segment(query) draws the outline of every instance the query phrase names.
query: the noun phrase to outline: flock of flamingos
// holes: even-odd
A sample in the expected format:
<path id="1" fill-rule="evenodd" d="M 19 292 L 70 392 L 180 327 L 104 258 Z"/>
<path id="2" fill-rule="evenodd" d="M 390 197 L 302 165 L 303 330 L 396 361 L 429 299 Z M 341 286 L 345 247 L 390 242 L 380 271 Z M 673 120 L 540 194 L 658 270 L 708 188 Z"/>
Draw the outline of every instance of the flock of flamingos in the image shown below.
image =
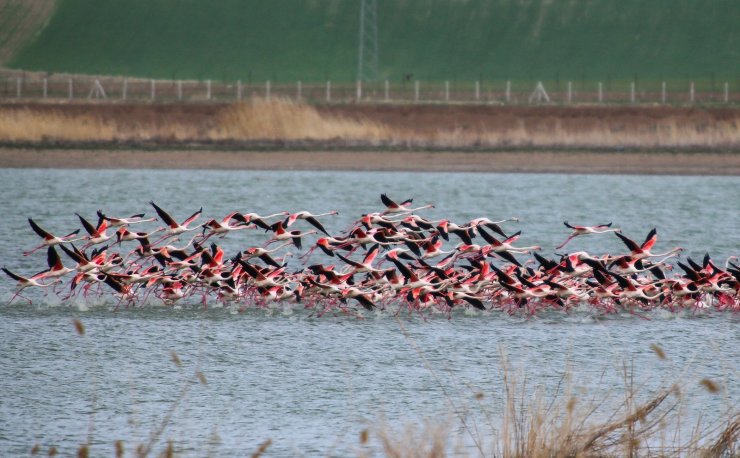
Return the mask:
<path id="1" fill-rule="evenodd" d="M 53 235 L 29 217 L 30 226 L 43 242 L 23 255 L 45 250 L 49 268 L 29 277 L 2 267 L 3 272 L 18 283 L 12 300 L 32 301 L 22 293 L 30 287 L 58 294 L 63 300 L 111 294 L 120 308 L 160 301 L 169 306 L 179 302 L 218 303 L 242 310 L 278 303 L 294 302 L 323 314 L 329 310 L 355 314 L 359 309 L 436 310 L 448 314 L 457 307 L 504 311 L 510 313 L 534 314 L 544 309 L 565 311 L 586 306 L 599 313 L 628 312 L 638 314 L 658 307 L 672 311 L 706 309 L 740 311 L 740 270 L 735 255 L 719 265 L 707 255 L 700 261 L 680 258 L 681 247 L 661 253 L 652 252 L 658 239 L 656 229 L 650 231 L 643 243 L 637 243 L 609 224 L 585 227 L 564 223 L 571 234 L 555 250 L 561 250 L 575 237 L 591 235 L 620 237 L 626 248 L 623 253 L 595 255 L 582 251 L 562 253 L 551 259 L 540 254 L 541 246 L 516 246 L 521 231 L 513 232 L 516 217 L 498 222 L 481 217 L 459 225 L 446 219 L 431 221 L 416 213 L 432 205 L 413 208 L 411 199 L 398 203 L 382 194 L 383 211 L 363 215 L 345 230 L 332 236 L 320 220 L 338 213 L 282 212 L 267 216 L 237 212 L 196 225 L 202 209 L 180 223 L 152 201 L 152 206 L 159 218 L 145 218 L 144 214 L 115 218 L 98 210 L 97 225 L 78 215 L 86 235 L 78 230 L 63 236 Z M 218 243 L 220 238 L 239 235 L 239 231 L 258 231 L 266 235 L 265 244 L 227 255 Z M 300 252 L 301 268 L 292 270 L 287 261 L 294 246 Z M 166 224 L 149 232 L 137 232 L 135 228 L 158 221 Z M 176 245 L 187 232 L 193 232 L 189 242 Z M 322 262 L 310 262 L 317 248 Z M 311 225 L 310 230 L 295 230 L 300 224 Z"/>

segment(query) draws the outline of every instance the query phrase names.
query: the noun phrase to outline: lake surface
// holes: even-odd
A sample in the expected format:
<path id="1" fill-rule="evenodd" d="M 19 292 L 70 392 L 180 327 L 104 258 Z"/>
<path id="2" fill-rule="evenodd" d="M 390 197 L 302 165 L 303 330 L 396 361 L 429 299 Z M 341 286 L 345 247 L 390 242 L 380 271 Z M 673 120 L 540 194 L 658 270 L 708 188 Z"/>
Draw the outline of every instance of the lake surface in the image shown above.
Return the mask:
<path id="1" fill-rule="evenodd" d="M 417 316 L 365 313 L 365 320 L 331 313 L 319 318 L 303 310 L 280 306 L 238 314 L 223 308 L 202 309 L 191 304 L 174 309 L 155 304 L 113 312 L 111 300 L 62 304 L 53 296 L 34 296 L 33 306 L 20 302 L 0 307 L 0 456 L 27 454 L 32 445 L 54 446 L 67 456 L 90 437 L 94 456 L 113 455 L 115 440 L 123 440 L 128 451 L 148 440 L 172 412 L 166 429 L 154 442 L 156 452 L 170 439 L 183 455 L 244 456 L 271 438 L 268 456 L 347 456 L 364 449 L 358 443 L 359 432 L 385 425 L 394 430 L 429 418 L 449 421 L 451 431 L 463 437 L 463 449 L 473 446 L 455 414 L 464 415 L 487 439 L 486 413 L 501 416 L 502 367 L 527 376 L 527 390 L 535 387 L 554 397 L 564 373 L 572 374 L 574 387 L 618 404 L 625 390 L 623 364 L 629 366 L 645 398 L 661 387 L 678 381 L 685 386 L 686 425 L 701 417 L 716 417 L 740 404 L 740 317 L 727 313 L 680 314 L 651 313 L 646 320 L 629 315 L 598 318 L 584 310 L 568 315 L 552 312 L 530 318 L 491 313 Z M 283 210 L 340 211 L 340 216 L 324 219 L 331 233 L 345 229 L 363 213 L 383 210 L 378 196 L 384 191 L 398 200 L 414 196 L 414 204 L 434 203 L 436 208 L 421 212 L 425 216 L 463 222 L 480 215 L 496 219 L 519 216 L 522 245 L 542 244 L 547 255 L 569 234 L 561 222 L 592 224 L 611 222 L 638 241 L 653 227 L 658 227 L 658 251 L 683 246 L 685 255 L 700 259 L 707 251 L 719 262 L 740 253 L 740 178 L 706 177 L 304 172 L 0 170 L 4 198 L 0 203 L 0 264 L 20 273 L 34 273 L 46 267 L 43 250 L 25 259 L 20 253 L 38 243 L 25 218 L 32 217 L 43 227 L 62 235 L 80 226 L 75 211 L 92 220 L 98 207 L 117 217 L 150 210 L 151 199 L 181 220 L 203 205 L 205 217 L 219 218 L 234 210 L 270 213 Z M 596 253 L 625 251 L 619 239 L 610 235 L 574 239 L 567 249 Z M 265 240 L 258 231 L 244 231 L 219 242 L 228 253 Z M 724 388 L 718 396 L 699 388 L 702 378 L 710 378 Z M 14 282 L 0 277 L 0 297 L 6 304 Z M 669 358 L 660 361 L 649 347 L 654 343 L 662 347 Z M 85 323 L 86 335 L 78 336 L 71 321 L 76 318 Z M 202 372 L 208 384 L 190 384 L 196 371 Z M 171 359 L 173 350 L 180 356 L 180 368 Z"/>

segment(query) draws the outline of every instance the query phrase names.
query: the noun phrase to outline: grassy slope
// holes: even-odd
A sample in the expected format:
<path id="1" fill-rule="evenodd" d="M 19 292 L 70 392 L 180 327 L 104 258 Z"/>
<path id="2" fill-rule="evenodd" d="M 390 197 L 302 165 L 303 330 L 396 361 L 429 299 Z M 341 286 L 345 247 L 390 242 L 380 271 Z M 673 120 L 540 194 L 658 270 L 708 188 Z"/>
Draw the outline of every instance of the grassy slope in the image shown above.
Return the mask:
<path id="1" fill-rule="evenodd" d="M 14 55 L 17 50 L 27 44 L 44 26 L 53 12 L 56 0 L 0 0 L 0 66 Z"/>
<path id="2" fill-rule="evenodd" d="M 629 79 L 635 75 L 641 80 L 663 78 L 671 80 L 715 77 L 735 80 L 740 74 L 740 2 L 734 0 L 500 0 L 379 0 L 379 30 L 381 75 L 396 81 L 406 72 L 421 80 L 530 79 L 562 80 Z M 57 13 L 38 39 L 10 63 L 14 67 L 35 70 L 131 75 L 164 78 L 196 78 L 292 81 L 352 80 L 355 76 L 359 0 L 217 0 L 61 0 Z"/>

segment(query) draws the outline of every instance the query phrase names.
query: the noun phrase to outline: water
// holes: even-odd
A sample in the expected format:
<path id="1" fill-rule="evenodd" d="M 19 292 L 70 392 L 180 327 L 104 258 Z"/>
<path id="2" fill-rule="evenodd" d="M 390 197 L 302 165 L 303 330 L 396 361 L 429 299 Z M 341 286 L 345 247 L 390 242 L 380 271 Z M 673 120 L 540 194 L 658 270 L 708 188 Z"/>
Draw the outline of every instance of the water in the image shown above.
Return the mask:
<path id="1" fill-rule="evenodd" d="M 65 456 L 91 437 L 94 455 L 113 455 L 113 441 L 124 440 L 127 450 L 147 441 L 173 408 L 171 418 L 154 448 L 159 451 L 169 438 L 183 455 L 244 456 L 269 437 L 271 456 L 356 454 L 360 430 L 386 424 L 399 429 L 427 418 L 450 419 L 452 432 L 462 434 L 465 448 L 472 446 L 452 412 L 464 412 L 486 438 L 485 412 L 501 414 L 503 352 L 512 371 L 527 374 L 528 384 L 553 395 L 563 374 L 570 370 L 575 387 L 616 404 L 624 391 L 623 364 L 633 367 L 635 380 L 646 397 L 666 383 L 680 382 L 686 386 L 687 425 L 702 416 L 714 418 L 739 404 L 740 318 L 729 314 L 675 315 L 655 312 L 646 321 L 629 315 L 598 319 L 583 311 L 568 316 L 552 312 L 530 319 L 493 314 L 456 313 L 453 317 L 367 314 L 363 320 L 332 313 L 319 318 L 301 310 L 278 308 L 235 314 L 226 309 L 168 308 L 157 306 L 112 312 L 109 303 L 97 306 L 66 305 L 40 295 L 31 306 L 20 303 L 0 309 L 0 456 L 27 454 L 32 444 L 53 445 Z M 30 217 L 59 235 L 80 226 L 73 212 L 93 219 L 98 207 L 117 217 L 144 211 L 152 213 L 147 201 L 154 200 L 181 220 L 203 205 L 205 217 L 220 217 L 233 210 L 267 213 L 283 210 L 340 211 L 339 217 L 325 219 L 331 232 L 345 228 L 362 213 L 380 210 L 379 194 L 384 191 L 395 198 L 415 197 L 414 204 L 436 203 L 424 216 L 463 222 L 477 216 L 521 218 L 522 245 L 542 244 L 548 253 L 569 234 L 562 221 L 593 224 L 612 221 L 629 236 L 639 240 L 653 227 L 659 228 L 657 251 L 683 245 L 689 256 L 700 257 L 707 251 L 719 261 L 740 253 L 740 179 L 703 177 L 285 172 L 0 170 L 5 198 L 0 204 L 0 259 L 3 266 L 25 274 L 44 268 L 44 252 L 25 258 L 19 252 L 38 243 L 25 218 Z M 598 253 L 625 250 L 612 234 L 574 239 L 567 248 Z M 228 253 L 265 237 L 251 230 L 219 242 Z M 726 388 L 719 396 L 706 393 L 697 383 L 706 376 Z M 652 342 L 662 345 L 669 358 L 661 362 L 650 349 Z M 0 279 L 0 298 L 10 298 L 11 281 Z M 87 329 L 84 338 L 74 332 L 72 320 L 79 317 Z M 205 374 L 207 385 L 189 384 L 197 370 Z M 171 361 L 172 350 L 182 359 L 180 368 Z M 480 403 L 473 395 L 486 394 Z"/>

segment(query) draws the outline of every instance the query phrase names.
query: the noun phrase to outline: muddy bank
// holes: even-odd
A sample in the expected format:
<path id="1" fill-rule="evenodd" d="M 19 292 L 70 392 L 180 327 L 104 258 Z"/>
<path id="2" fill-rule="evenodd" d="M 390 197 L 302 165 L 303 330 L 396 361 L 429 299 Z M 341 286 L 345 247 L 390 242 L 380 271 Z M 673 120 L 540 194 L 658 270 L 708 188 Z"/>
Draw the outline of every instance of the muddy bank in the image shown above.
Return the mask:
<path id="1" fill-rule="evenodd" d="M 0 148 L 0 163 L 3 167 L 22 168 L 157 169 L 185 169 L 316 170 L 478 172 L 523 173 L 664 174 L 687 175 L 740 175 L 740 155 L 717 153 L 626 153 L 622 152 L 600 153 L 578 152 L 454 152 L 302 151 L 275 151 L 139 150 L 92 150 Z"/>

